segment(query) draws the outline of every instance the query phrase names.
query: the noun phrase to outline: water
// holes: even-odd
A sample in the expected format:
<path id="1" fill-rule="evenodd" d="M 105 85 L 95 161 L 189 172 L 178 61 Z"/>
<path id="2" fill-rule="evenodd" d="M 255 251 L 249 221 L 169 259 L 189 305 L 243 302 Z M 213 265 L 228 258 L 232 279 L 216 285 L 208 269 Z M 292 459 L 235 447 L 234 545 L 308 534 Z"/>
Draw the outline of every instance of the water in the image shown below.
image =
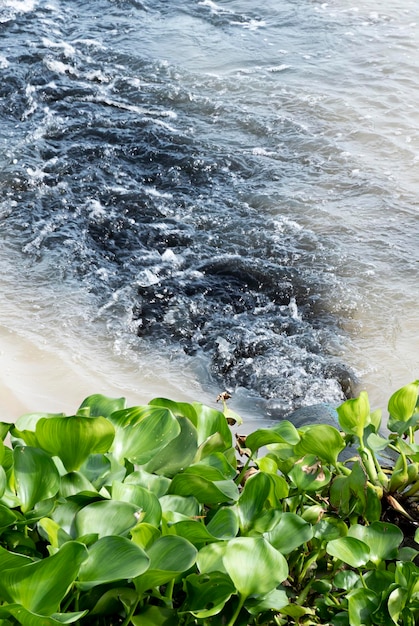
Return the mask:
<path id="1" fill-rule="evenodd" d="M 391 0 L 377 10 L 376 3 L 299 1 L 199 0 L 102 0 L 82 1 L 2 0 L 0 7 L 0 155 L 1 285 L 4 296 L 0 315 L 5 357 L 18 341 L 27 342 L 8 377 L 22 378 L 22 362 L 45 360 L 45 368 L 29 367 L 14 395 L 28 393 L 28 380 L 35 378 L 43 391 L 33 399 L 56 402 L 65 395 L 111 390 L 139 401 L 158 395 L 210 402 L 225 388 L 233 393 L 233 405 L 247 415 L 281 416 L 298 407 L 324 401 L 335 405 L 360 388 L 368 388 L 373 403 L 384 406 L 390 391 L 418 377 L 417 286 L 419 227 L 418 212 L 419 114 L 418 69 L 419 8 L 414 1 Z"/>

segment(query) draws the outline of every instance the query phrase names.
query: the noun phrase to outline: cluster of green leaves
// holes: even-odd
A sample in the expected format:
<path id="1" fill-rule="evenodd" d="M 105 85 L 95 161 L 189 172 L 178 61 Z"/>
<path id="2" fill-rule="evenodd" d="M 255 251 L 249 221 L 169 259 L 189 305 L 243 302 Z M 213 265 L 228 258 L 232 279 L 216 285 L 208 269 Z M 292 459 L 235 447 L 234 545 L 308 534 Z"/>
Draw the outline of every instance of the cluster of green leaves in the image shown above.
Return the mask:
<path id="1" fill-rule="evenodd" d="M 258 429 L 236 445 L 229 424 L 232 415 L 225 404 L 222 412 L 197 403 L 190 404 L 155 398 L 148 406 L 126 408 L 124 400 L 95 395 L 85 399 L 74 416 L 38 413 L 22 416 L 15 425 L 1 424 L 0 460 L 0 625 L 49 626 L 64 624 L 132 626 L 314 624 L 349 626 L 389 624 L 414 625 L 419 618 L 419 569 L 415 563 L 417 549 L 403 546 L 403 534 L 397 525 L 381 519 L 390 497 L 401 513 L 409 517 L 404 501 L 413 502 L 419 489 L 419 449 L 413 437 L 419 425 L 418 380 L 393 394 L 389 404 L 391 434 L 387 439 L 380 435 L 380 415 L 370 411 L 366 393 L 339 406 L 337 428 L 322 423 L 298 428 L 285 419 L 272 428 Z M 387 468 L 379 464 L 386 450 L 397 456 L 394 465 Z M 9 433 L 11 445 L 3 443 Z"/>

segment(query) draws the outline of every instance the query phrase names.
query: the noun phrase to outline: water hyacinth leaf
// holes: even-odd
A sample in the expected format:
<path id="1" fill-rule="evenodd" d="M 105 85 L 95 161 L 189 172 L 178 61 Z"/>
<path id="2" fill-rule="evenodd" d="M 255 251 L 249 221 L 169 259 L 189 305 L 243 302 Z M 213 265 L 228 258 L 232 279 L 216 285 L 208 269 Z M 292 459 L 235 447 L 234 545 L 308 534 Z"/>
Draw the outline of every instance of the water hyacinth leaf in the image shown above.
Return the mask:
<path id="1" fill-rule="evenodd" d="M 137 506 L 131 503 L 112 500 L 102 500 L 89 504 L 77 512 L 74 520 L 76 536 L 79 537 L 93 533 L 97 533 L 99 538 L 110 535 L 127 535 L 130 529 L 134 527 L 138 520 L 139 510 Z"/>
<path id="2" fill-rule="evenodd" d="M 338 588 L 348 591 L 355 587 L 359 582 L 360 579 L 358 574 L 352 570 L 340 570 L 336 575 L 333 580 L 334 585 Z"/>
<path id="3" fill-rule="evenodd" d="M 41 536 L 45 536 L 53 548 L 59 548 L 63 544 L 72 539 L 72 537 L 62 529 L 58 523 L 49 517 L 46 517 L 39 520 L 38 525 L 38 530 Z"/>
<path id="4" fill-rule="evenodd" d="M 0 570 L 3 571 L 3 570 L 17 568 L 21 566 L 27 565 L 33 562 L 32 559 L 27 556 L 13 552 L 11 552 L 0 546 Z"/>
<path id="5" fill-rule="evenodd" d="M 368 526 L 364 526 L 360 524 L 356 524 L 350 527 L 348 533 L 348 537 L 354 537 L 365 543 L 369 548 L 370 553 L 369 558 L 374 564 L 378 564 L 382 561 L 386 560 L 395 559 L 397 555 L 398 548 L 403 540 L 403 533 L 396 525 L 385 522 L 376 521 Z"/>
<path id="6" fill-rule="evenodd" d="M 298 431 L 292 423 L 286 420 L 282 420 L 278 425 L 268 429 L 258 429 L 246 437 L 246 447 L 250 449 L 253 453 L 259 449 L 270 444 L 282 443 L 286 443 L 291 445 L 295 445 L 299 442 L 300 438 Z"/>
<path id="7" fill-rule="evenodd" d="M 171 480 L 165 476 L 161 476 L 147 472 L 144 469 L 140 468 L 127 476 L 124 481 L 125 484 L 138 484 L 154 494 L 158 498 L 159 498 L 167 493 Z"/>
<path id="8" fill-rule="evenodd" d="M 0 503 L 0 531 L 2 531 L 8 527 L 15 524 L 18 519 L 19 519 L 15 512 L 8 507 Z"/>
<path id="9" fill-rule="evenodd" d="M 115 432 L 113 426 L 106 418 L 100 417 L 89 418 L 75 415 L 70 417 L 42 419 L 37 422 L 36 429 L 36 436 L 40 447 L 52 455 L 60 458 L 68 472 L 79 469 L 90 454 L 107 452 L 112 443 Z"/>
<path id="10" fill-rule="evenodd" d="M 234 479 L 237 474 L 237 468 L 231 464 L 224 454 L 220 452 L 214 452 L 200 459 L 195 459 L 195 463 L 186 471 L 193 471 L 193 469 L 196 465 L 201 468 L 207 466 L 217 469 L 220 473 L 222 479 Z"/>
<path id="11" fill-rule="evenodd" d="M 223 609 L 225 604 L 236 591 L 235 587 L 231 579 L 228 575 L 221 572 L 213 572 L 209 574 L 193 574 L 187 577 L 184 582 L 184 589 L 186 593 L 186 600 L 182 608 L 182 612 L 189 612 L 199 619 L 204 619 L 219 614 Z"/>
<path id="12" fill-rule="evenodd" d="M 77 577 L 81 563 L 87 558 L 88 554 L 86 548 L 78 542 L 68 542 L 54 555 L 39 561 L 11 569 L 4 570 L 0 579 L 0 592 L 7 600 L 21 605 L 29 611 L 43 615 L 50 615 L 58 610 L 59 606 L 69 587 Z"/>
<path id="13" fill-rule="evenodd" d="M 241 531 L 245 532 L 250 529 L 262 511 L 271 490 L 271 484 L 270 477 L 266 474 L 262 472 L 257 472 L 246 481 L 242 492 L 238 501 L 237 506 Z"/>
<path id="14" fill-rule="evenodd" d="M 348 602 L 349 621 L 351 626 L 364 626 L 372 623 L 371 618 L 371 614 L 380 606 L 380 597 L 370 589 L 358 588 L 352 590 L 347 594 Z"/>
<path id="15" fill-rule="evenodd" d="M 225 542 L 212 543 L 200 549 L 197 558 L 197 565 L 200 573 L 210 573 L 215 571 L 227 573 L 223 562 L 223 558 L 225 554 L 228 542 L 224 541 Z"/>
<path id="16" fill-rule="evenodd" d="M 134 527 L 130 532 L 131 537 L 133 542 L 140 547 L 146 550 L 153 543 L 161 536 L 160 530 L 154 526 L 150 524 L 145 522 L 141 522 Z"/>
<path id="17" fill-rule="evenodd" d="M 61 477 L 60 490 L 60 495 L 65 498 L 83 492 L 97 493 L 97 491 L 88 479 L 87 479 L 82 472 L 70 472 Z"/>
<path id="18" fill-rule="evenodd" d="M 124 409 L 126 405 L 126 399 L 122 397 L 120 398 L 112 398 L 99 394 L 93 394 L 85 399 L 81 404 L 77 412 L 87 409 L 90 417 L 99 417 L 101 416 L 106 418 L 116 411 Z"/>
<path id="19" fill-rule="evenodd" d="M 175 523 L 170 526 L 170 534 L 174 534 L 177 536 L 183 537 L 196 546 L 217 540 L 217 538 L 210 533 L 205 525 L 198 521 L 190 520 L 185 520 Z"/>
<path id="20" fill-rule="evenodd" d="M 180 432 L 163 448 L 157 452 L 149 462 L 145 465 L 144 469 L 151 473 L 161 474 L 168 477 L 172 477 L 190 465 L 194 459 L 198 450 L 197 433 L 196 429 L 187 417 L 176 417 L 176 423 L 178 424 Z"/>
<path id="21" fill-rule="evenodd" d="M 398 587 L 391 592 L 388 599 L 388 611 L 391 618 L 394 624 L 399 624 L 399 619 L 409 597 L 408 590 Z"/>
<path id="22" fill-rule="evenodd" d="M 202 460 L 215 453 L 222 453 L 226 451 L 227 447 L 225 441 L 220 433 L 215 433 L 207 438 L 206 440 L 199 445 L 195 458 L 195 462 Z M 227 460 L 223 453 L 224 458 Z"/>
<path id="23" fill-rule="evenodd" d="M 368 394 L 364 391 L 362 391 L 358 398 L 353 398 L 346 401 L 340 406 L 337 409 L 339 423 L 343 431 L 346 433 L 355 435 L 361 439 L 363 435 L 364 429 L 369 424 L 370 408 Z"/>
<path id="24" fill-rule="evenodd" d="M 283 554 L 288 554 L 298 547 L 310 540 L 313 536 L 313 530 L 311 524 L 307 523 L 299 516 L 293 513 L 285 512 L 281 516 L 279 522 L 272 531 L 265 534 L 265 537 L 273 547 Z"/>
<path id="25" fill-rule="evenodd" d="M 289 476 L 297 488 L 302 492 L 311 491 L 316 491 L 320 490 L 330 482 L 331 478 L 331 472 L 321 464 L 316 455 L 310 454 L 298 460 L 294 465 L 293 469 L 289 472 Z"/>
<path id="26" fill-rule="evenodd" d="M 272 611 L 279 612 L 289 604 L 289 599 L 285 591 L 280 589 L 275 589 L 261 598 L 250 598 L 245 602 L 245 607 L 250 614 L 256 616 L 267 611 Z"/>
<path id="27" fill-rule="evenodd" d="M 388 412 L 393 419 L 398 421 L 407 422 L 412 416 L 415 410 L 418 400 L 418 394 L 419 380 L 416 380 L 393 393 L 388 402 Z"/>
<path id="28" fill-rule="evenodd" d="M 129 614 L 132 608 L 136 606 L 138 602 L 138 594 L 133 588 L 113 586 L 110 589 L 101 595 L 94 606 L 89 611 L 89 616 L 118 614 L 121 610 L 122 606 L 125 610 L 126 614 Z M 95 600 L 98 595 L 94 592 L 98 590 L 93 589 L 92 595 Z M 91 601 L 89 606 L 91 606 Z"/>
<path id="29" fill-rule="evenodd" d="M 77 621 L 87 614 L 88 610 L 75 612 L 55 613 L 49 616 L 37 614 L 17 604 L 10 604 L 5 607 L 1 607 L 4 609 L 17 620 L 17 622 L 23 626 L 60 626 L 64 624 L 71 624 Z"/>
<path id="30" fill-rule="evenodd" d="M 201 514 L 201 507 L 197 499 L 191 496 L 166 495 L 158 499 L 162 508 L 162 513 L 172 512 L 176 512 L 188 518 L 192 518 Z"/>
<path id="31" fill-rule="evenodd" d="M 161 506 L 157 497 L 146 489 L 138 485 L 123 483 L 116 481 L 112 483 L 112 499 L 122 501 L 129 502 L 137 506 L 141 511 L 141 521 L 149 523 L 158 526 L 161 520 L 162 514 Z"/>
<path id="32" fill-rule="evenodd" d="M 114 413 L 110 419 L 116 430 L 115 439 L 112 446 L 111 451 L 118 461 L 128 460 L 139 465 L 144 465 L 180 434 L 180 427 L 176 418 L 169 409 L 147 406 Z"/>
<path id="33" fill-rule="evenodd" d="M 111 482 L 110 477 L 112 473 L 112 461 L 104 454 L 91 454 L 79 468 L 80 473 L 87 478 L 87 480 L 91 482 L 95 489 L 100 490 L 102 486 Z M 121 480 L 125 477 L 125 469 L 124 473 Z"/>
<path id="34" fill-rule="evenodd" d="M 35 447 L 39 447 L 39 445 L 35 433 L 36 426 L 39 420 L 43 419 L 58 418 L 65 418 L 65 413 L 39 413 L 24 414 L 18 418 L 13 428 L 13 425 L 10 431 L 13 444 L 16 439 L 20 439 L 29 446 Z"/>
<path id="35" fill-rule="evenodd" d="M 153 398 L 148 405 L 162 407 L 169 409 L 175 416 L 180 417 L 187 417 L 192 423 L 196 427 L 198 419 L 195 407 L 192 404 L 184 402 L 177 402 L 170 399 L 162 398 Z"/>
<path id="36" fill-rule="evenodd" d="M 169 494 L 173 494 L 177 495 L 186 496 L 193 495 L 200 503 L 211 504 L 215 504 L 224 503 L 237 500 L 239 496 L 237 485 L 232 480 L 212 481 L 200 476 L 188 473 L 177 474 L 173 479 L 169 489 Z"/>
<path id="37" fill-rule="evenodd" d="M 326 550 L 329 555 L 338 559 L 351 566 L 351 567 L 358 568 L 363 566 L 370 560 L 370 551 L 369 546 L 362 541 L 354 537 L 345 536 L 329 541 L 326 547 Z"/>
<path id="38" fill-rule="evenodd" d="M 212 436 L 218 434 L 221 436 L 224 443 L 224 449 L 231 448 L 233 444 L 231 430 L 224 414 L 217 410 L 199 403 L 194 403 L 193 406 L 196 412 L 197 418 L 196 428 L 198 435 L 198 445 L 200 446 Z"/>
<path id="39" fill-rule="evenodd" d="M 60 477 L 57 469 L 50 456 L 40 449 L 27 446 L 18 446 L 13 450 L 15 483 L 17 495 L 21 504 L 21 508 L 24 513 L 30 511 L 39 501 L 50 498 L 56 495 L 60 486 Z"/>
<path id="40" fill-rule="evenodd" d="M 220 540 L 225 540 L 234 538 L 237 535 L 239 528 L 238 516 L 235 510 L 230 507 L 223 507 L 218 509 L 216 513 L 208 523 L 207 526 L 208 531 L 215 537 Z"/>
<path id="41" fill-rule="evenodd" d="M 177 577 L 181 573 L 187 571 L 196 561 L 197 550 L 192 544 L 184 538 L 173 535 L 166 535 L 156 540 L 147 551 L 150 560 L 150 564 L 148 570 L 144 574 L 134 579 L 135 588 L 140 595 L 148 589 L 165 584 Z"/>
<path id="42" fill-rule="evenodd" d="M 303 456 L 307 454 L 313 454 L 317 456 L 322 460 L 332 465 L 336 466 L 339 453 L 344 449 L 346 445 L 342 436 L 338 430 L 332 426 L 325 424 L 320 424 L 306 427 L 300 434 L 301 440 L 294 448 L 295 452 L 298 456 Z"/>
<path id="43" fill-rule="evenodd" d="M 242 597 L 246 598 L 252 595 L 265 595 L 271 591 L 288 577 L 288 565 L 284 556 L 274 548 L 268 541 L 261 537 L 256 538 L 250 537 L 238 537 L 228 542 L 222 560 L 226 571 L 232 580 L 237 590 Z"/>
<path id="44" fill-rule="evenodd" d="M 374 451 L 382 451 L 390 444 L 390 440 L 383 437 L 375 433 L 370 433 L 367 438 L 368 447 Z"/>
<path id="45" fill-rule="evenodd" d="M 163 607 L 151 606 L 147 606 L 139 610 L 141 611 L 131 618 L 131 623 L 135 626 L 179 626 L 179 617 L 176 610 Z"/>
<path id="46" fill-rule="evenodd" d="M 130 579 L 140 575 L 148 569 L 150 560 L 144 550 L 128 539 L 123 537 L 115 536 L 107 536 L 100 539 L 91 546 L 88 551 L 88 557 L 80 567 L 77 584 L 81 589 L 85 590 L 100 584 L 108 583 L 126 579 Z"/>
<path id="47" fill-rule="evenodd" d="M 347 535 L 348 528 L 343 520 L 337 517 L 325 516 L 313 526 L 313 537 L 322 541 L 330 541 Z"/>

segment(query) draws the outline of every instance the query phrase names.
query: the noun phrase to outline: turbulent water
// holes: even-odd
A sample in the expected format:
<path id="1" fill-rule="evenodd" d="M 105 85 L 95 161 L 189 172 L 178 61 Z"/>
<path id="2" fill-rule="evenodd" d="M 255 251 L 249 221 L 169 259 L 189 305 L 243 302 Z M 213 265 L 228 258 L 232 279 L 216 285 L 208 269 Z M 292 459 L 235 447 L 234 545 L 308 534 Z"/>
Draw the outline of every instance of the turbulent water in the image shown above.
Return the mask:
<path id="1" fill-rule="evenodd" d="M 0 184 L 1 272 L 11 278 L 2 284 L 25 325 L 35 332 L 68 336 L 69 353 L 78 338 L 106 336 L 115 351 L 137 369 L 144 358 L 150 375 L 161 376 L 162 360 L 185 377 L 185 385 L 196 379 L 207 391 L 227 389 L 245 399 L 257 399 L 268 414 L 282 415 L 297 407 L 319 402 L 338 403 L 366 380 L 390 386 L 401 377 L 417 378 L 417 275 L 419 255 L 418 172 L 419 159 L 418 6 L 414 0 L 390 0 L 382 6 L 368 0 L 355 5 L 345 0 L 323 3 L 310 0 L 143 0 L 0 0 Z"/>

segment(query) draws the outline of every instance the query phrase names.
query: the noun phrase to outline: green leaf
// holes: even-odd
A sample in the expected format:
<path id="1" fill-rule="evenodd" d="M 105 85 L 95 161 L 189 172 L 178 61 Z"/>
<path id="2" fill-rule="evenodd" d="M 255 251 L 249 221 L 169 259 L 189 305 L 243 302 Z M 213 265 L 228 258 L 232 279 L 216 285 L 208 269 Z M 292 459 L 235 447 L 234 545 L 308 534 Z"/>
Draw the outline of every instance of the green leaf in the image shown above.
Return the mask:
<path id="1" fill-rule="evenodd" d="M 53 461 L 42 449 L 25 446 L 18 446 L 13 450 L 15 483 L 18 498 L 21 503 L 21 508 L 24 513 L 29 511 L 40 501 L 55 496 L 59 489 L 60 485 L 60 477 L 57 469 Z"/>
<path id="2" fill-rule="evenodd" d="M 405 386 L 394 393 L 391 397 L 388 404 L 389 417 L 388 426 L 390 430 L 399 434 L 407 432 L 410 427 L 415 428 L 419 420 L 419 412 L 416 407 L 418 400 L 418 394 L 419 380 Z"/>
<path id="3" fill-rule="evenodd" d="M 162 508 L 162 512 L 165 513 L 171 512 L 178 513 L 183 516 L 188 518 L 192 518 L 201 514 L 201 507 L 197 499 L 191 496 L 170 495 L 162 496 L 159 501 Z"/>
<path id="4" fill-rule="evenodd" d="M 131 541 L 123 537 L 115 536 L 106 536 L 100 539 L 89 548 L 89 552 L 87 560 L 81 565 L 78 580 L 78 585 L 81 589 L 86 590 L 100 584 L 114 582 L 125 579 L 131 579 L 140 575 L 148 569 L 150 560 L 147 554 L 141 548 Z"/>
<path id="5" fill-rule="evenodd" d="M 134 626 L 179 626 L 179 618 L 176 610 L 163 607 L 151 606 L 147 606 L 139 610 L 141 611 L 131 618 L 131 621 Z"/>
<path id="6" fill-rule="evenodd" d="M 103 615 L 107 616 L 120 614 L 122 607 L 128 615 L 137 604 L 139 599 L 137 592 L 133 589 L 125 586 L 121 587 L 113 585 L 97 599 L 98 594 L 100 594 L 103 588 L 101 587 L 92 590 L 91 594 L 86 594 L 84 597 L 88 602 L 87 606 L 94 606 L 89 611 L 89 616 Z M 86 606 L 85 601 L 82 605 Z"/>
<path id="7" fill-rule="evenodd" d="M 80 472 L 70 472 L 61 477 L 60 492 L 60 496 L 65 498 L 70 496 L 75 495 L 81 492 L 86 492 L 97 493 L 95 488 L 85 476 Z"/>
<path id="8" fill-rule="evenodd" d="M 150 523 L 157 527 L 161 521 L 162 513 L 161 506 L 157 497 L 146 489 L 138 485 L 122 483 L 116 481 L 112 483 L 112 498 L 119 501 L 130 502 L 138 507 L 141 511 L 141 521 Z"/>
<path id="9" fill-rule="evenodd" d="M 218 433 L 221 437 L 224 444 L 224 449 L 232 447 L 232 434 L 226 418 L 222 412 L 199 403 L 194 403 L 193 406 L 196 412 L 197 418 L 196 428 L 198 435 L 198 446 L 200 446 L 212 436 Z"/>
<path id="10" fill-rule="evenodd" d="M 411 418 L 415 410 L 418 399 L 418 394 L 419 380 L 417 380 L 396 391 L 390 398 L 388 404 L 388 410 L 391 417 L 398 421 L 406 422 Z"/>
<path id="11" fill-rule="evenodd" d="M 183 402 L 177 402 L 170 399 L 162 398 L 155 398 L 148 403 L 152 406 L 162 407 L 170 410 L 175 416 L 180 417 L 187 417 L 192 423 L 196 427 L 198 419 L 196 410 L 194 405 L 189 403 Z"/>
<path id="12" fill-rule="evenodd" d="M 389 614 L 394 624 L 399 624 L 400 615 L 404 608 L 408 599 L 409 599 L 408 591 L 399 587 L 391 592 L 388 599 L 388 608 Z"/>
<path id="13" fill-rule="evenodd" d="M 200 549 L 197 558 L 197 565 L 200 573 L 210 573 L 215 571 L 227 573 L 223 561 L 223 557 L 226 551 L 227 541 L 209 544 Z"/>
<path id="14" fill-rule="evenodd" d="M 236 591 L 234 584 L 228 575 L 221 572 L 213 572 L 209 574 L 193 574 L 187 577 L 184 582 L 184 589 L 186 593 L 186 599 L 181 612 L 189 612 L 199 619 L 204 619 L 219 614 L 223 609 L 225 604 Z"/>
<path id="15" fill-rule="evenodd" d="M 142 487 L 155 494 L 157 498 L 159 498 L 167 493 L 171 480 L 165 476 L 161 476 L 147 472 L 141 468 L 129 474 L 124 481 L 125 484 L 137 484 Z"/>
<path id="16" fill-rule="evenodd" d="M 78 512 L 75 517 L 75 528 L 76 536 L 79 537 L 93 533 L 97 533 L 99 538 L 111 535 L 127 535 L 130 529 L 134 527 L 138 520 L 139 509 L 136 505 L 126 502 L 120 502 L 113 500 L 101 500 L 87 505 Z"/>
<path id="17" fill-rule="evenodd" d="M 362 588 L 358 588 L 350 591 L 347 596 L 348 600 L 348 607 L 350 626 L 367 626 L 373 623 L 371 619 L 372 613 L 380 606 L 380 600 L 377 594 L 371 590 Z"/>
<path id="18" fill-rule="evenodd" d="M 60 626 L 63 624 L 71 624 L 78 621 L 78 620 L 88 613 L 87 609 L 86 611 L 59 613 L 54 613 L 50 616 L 40 615 L 30 611 L 22 606 L 15 604 L 10 604 L 2 607 L 2 610 L 6 610 L 11 615 L 23 626 Z"/>
<path id="19" fill-rule="evenodd" d="M 364 391 L 362 391 L 358 398 L 349 399 L 342 404 L 337 410 L 339 423 L 343 431 L 349 434 L 354 434 L 360 439 L 362 439 L 364 428 L 369 424 L 370 408 L 368 394 Z"/>
<path id="20" fill-rule="evenodd" d="M 204 524 L 196 520 L 186 520 L 175 523 L 170 526 L 170 534 L 174 534 L 177 536 L 183 537 L 196 546 L 217 540 L 217 538 L 212 535 Z"/>
<path id="21" fill-rule="evenodd" d="M 340 538 L 329 541 L 326 547 L 326 550 L 329 555 L 334 557 L 355 568 L 358 568 L 366 565 L 370 558 L 370 550 L 367 544 L 357 538 L 351 537 L 340 537 Z"/>
<path id="22" fill-rule="evenodd" d="M 99 417 L 101 416 L 106 418 L 116 411 L 124 409 L 126 405 L 126 401 L 124 397 L 118 398 L 112 398 L 99 394 L 94 394 L 85 399 L 80 406 L 78 411 L 88 409 L 88 416 L 93 417 Z"/>
<path id="23" fill-rule="evenodd" d="M 309 454 L 295 462 L 293 469 L 289 472 L 289 476 L 298 489 L 298 490 L 303 492 L 312 491 L 319 491 L 331 481 L 331 471 L 319 461 L 316 455 Z"/>
<path id="24" fill-rule="evenodd" d="M 348 533 L 348 537 L 355 537 L 360 540 L 368 546 L 370 553 L 369 558 L 373 563 L 377 565 L 382 561 L 395 559 L 397 556 L 397 551 L 399 546 L 403 540 L 403 533 L 395 524 L 377 521 L 367 526 L 356 524 L 350 527 Z"/>
<path id="25" fill-rule="evenodd" d="M 325 516 L 313 526 L 313 537 L 322 541 L 330 541 L 347 535 L 348 529 L 344 521 L 337 517 Z"/>
<path id="26" fill-rule="evenodd" d="M 233 539 L 239 531 L 238 514 L 230 507 L 222 507 L 217 509 L 215 514 L 208 523 L 207 526 L 208 531 L 219 540 Z"/>
<path id="27" fill-rule="evenodd" d="M 180 434 L 180 427 L 178 421 L 170 410 L 164 408 L 148 406 L 127 409 L 113 413 L 110 419 L 116 430 L 115 438 L 111 450 L 118 461 L 128 460 L 139 465 L 149 462 L 174 439 Z"/>
<path id="28" fill-rule="evenodd" d="M 177 577 L 181 573 L 188 570 L 195 563 L 197 552 L 196 548 L 188 541 L 184 538 L 173 535 L 166 535 L 158 539 L 147 551 L 150 558 L 150 565 L 148 570 L 140 576 L 135 578 L 134 582 L 136 589 L 139 594 L 143 593 L 148 589 L 165 584 Z"/>
<path id="29" fill-rule="evenodd" d="M 283 555 L 274 548 L 264 538 L 238 537 L 228 542 L 225 547 L 225 552 L 222 558 L 225 569 L 232 580 L 237 590 L 241 596 L 246 598 L 252 595 L 265 595 L 271 591 L 288 577 L 288 564 Z"/>
<path id="30" fill-rule="evenodd" d="M 145 465 L 144 469 L 149 472 L 163 475 L 168 477 L 172 477 L 187 467 L 193 462 L 198 450 L 197 435 L 196 429 L 187 417 L 177 417 L 176 421 L 180 428 L 179 434 L 170 441 L 164 448 L 157 452 L 151 460 Z"/>
<path id="31" fill-rule="evenodd" d="M 3 570 L 17 568 L 21 566 L 27 565 L 33 562 L 29 557 L 24 555 L 13 552 L 11 552 L 0 546 L 0 569 L 3 573 Z"/>
<path id="32" fill-rule="evenodd" d="M 76 578 L 81 564 L 87 557 L 87 550 L 82 544 L 75 542 L 68 542 L 54 555 L 37 562 L 11 569 L 4 570 L 0 579 L 0 591 L 7 600 L 21 605 L 29 611 L 43 615 L 50 615 L 58 610 L 60 604 L 66 593 L 68 588 Z"/>
<path id="33" fill-rule="evenodd" d="M 294 447 L 295 453 L 299 456 L 303 456 L 307 454 L 313 454 L 317 456 L 322 460 L 336 467 L 338 454 L 344 449 L 346 445 L 342 436 L 338 430 L 332 426 L 325 424 L 319 424 L 317 425 L 309 426 L 300 431 L 301 441 Z"/>
<path id="34" fill-rule="evenodd" d="M 90 418 L 75 415 L 70 417 L 42 419 L 37 422 L 35 433 L 40 446 L 50 454 L 59 457 L 69 472 L 78 469 L 90 454 L 107 452 L 114 438 L 114 429 L 111 423 L 103 417 Z"/>
<path id="35" fill-rule="evenodd" d="M 270 492 L 271 486 L 271 482 L 269 476 L 262 472 L 258 472 L 247 480 L 244 487 L 237 504 L 240 526 L 242 533 L 246 533 L 252 526 L 264 508 L 265 504 Z"/>
<path id="36" fill-rule="evenodd" d="M 245 607 L 252 615 L 256 616 L 267 611 L 272 611 L 279 612 L 290 603 L 285 590 L 275 589 L 264 596 L 257 598 L 251 598 L 246 601 Z"/>
<path id="37" fill-rule="evenodd" d="M 39 520 L 38 525 L 38 530 L 41 536 L 46 538 L 49 542 L 53 548 L 58 548 L 62 545 L 68 541 L 69 541 L 73 538 L 61 528 L 59 524 L 49 517 L 46 517 Z"/>
<path id="38" fill-rule="evenodd" d="M 200 502 L 208 505 L 215 504 L 224 503 L 237 500 L 239 496 L 238 488 L 234 482 L 230 480 L 216 481 L 214 482 L 203 477 L 189 473 L 177 474 L 173 479 L 169 489 L 169 494 L 174 494 L 184 496 L 194 496 Z"/>
<path id="39" fill-rule="evenodd" d="M 78 621 L 82 617 L 87 614 L 87 610 L 84 611 L 60 613 L 55 613 L 49 616 L 42 615 L 32 612 L 17 604 L 10 604 L 1 608 L 4 610 L 16 619 L 18 623 L 24 626 L 60 626 L 63 624 L 71 624 Z"/>
<path id="40" fill-rule="evenodd" d="M 303 520 L 300 516 L 289 512 L 284 512 L 281 516 L 279 522 L 272 531 L 265 534 L 265 538 L 269 541 L 271 545 L 284 555 L 288 554 L 298 547 L 309 541 L 313 536 L 313 530 L 311 525 Z"/>
<path id="41" fill-rule="evenodd" d="M 144 522 L 136 525 L 130 532 L 131 537 L 133 542 L 141 548 L 146 549 L 156 541 L 161 535 L 160 530 L 154 526 L 148 523 Z"/>
<path id="42" fill-rule="evenodd" d="M 259 429 L 250 434 L 246 438 L 246 447 L 250 449 L 253 453 L 260 448 L 270 444 L 281 443 L 287 443 L 293 445 L 298 444 L 300 437 L 297 430 L 293 424 L 286 420 L 282 420 L 278 425 L 268 429 Z"/>
<path id="43" fill-rule="evenodd" d="M 1 532 L 8 527 L 14 525 L 19 518 L 17 514 L 12 510 L 8 507 L 0 503 L 0 532 Z"/>

